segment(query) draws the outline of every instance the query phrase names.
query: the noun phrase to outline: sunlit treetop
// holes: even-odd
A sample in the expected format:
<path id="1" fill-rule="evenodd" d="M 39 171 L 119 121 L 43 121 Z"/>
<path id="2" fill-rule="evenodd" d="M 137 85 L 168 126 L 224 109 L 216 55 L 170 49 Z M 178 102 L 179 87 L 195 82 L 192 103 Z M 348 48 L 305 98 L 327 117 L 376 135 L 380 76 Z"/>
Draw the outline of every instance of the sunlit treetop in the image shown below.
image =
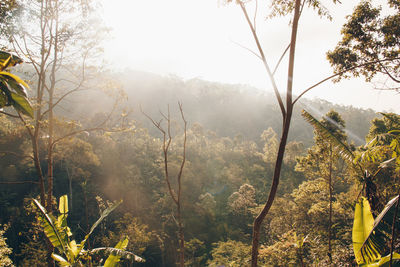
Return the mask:
<path id="1" fill-rule="evenodd" d="M 342 32 L 342 39 L 338 44 L 334 50 L 327 53 L 327 57 L 334 69 L 335 73 L 338 73 L 355 66 L 378 60 L 399 58 L 400 54 L 400 0 L 388 0 L 388 7 L 393 11 L 392 14 L 383 14 L 381 6 L 374 7 L 369 1 L 363 1 L 355 8 L 353 13 L 347 17 L 347 22 L 343 25 Z M 361 75 L 365 77 L 366 81 L 370 81 L 378 74 L 383 74 L 397 85 L 390 87 L 384 89 L 399 89 L 400 77 L 400 60 L 390 60 L 376 64 L 370 64 L 365 66 L 340 75 L 338 80 L 352 76 L 357 77 Z"/>

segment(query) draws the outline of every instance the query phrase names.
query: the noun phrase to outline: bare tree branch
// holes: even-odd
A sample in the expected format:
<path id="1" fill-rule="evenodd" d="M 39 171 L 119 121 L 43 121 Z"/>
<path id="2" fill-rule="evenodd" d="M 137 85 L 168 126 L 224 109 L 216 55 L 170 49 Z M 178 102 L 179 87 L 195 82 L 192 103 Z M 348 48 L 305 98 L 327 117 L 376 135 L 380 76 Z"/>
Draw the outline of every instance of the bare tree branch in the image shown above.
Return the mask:
<path id="1" fill-rule="evenodd" d="M 251 49 L 242 45 L 241 44 L 234 41 L 232 41 L 233 43 L 244 49 L 248 51 L 254 55 L 259 59 L 262 60 L 261 56 Z"/>
<path id="2" fill-rule="evenodd" d="M 280 94 L 276 84 L 275 79 L 270 69 L 266 59 L 264 53 L 253 25 L 249 17 L 244 3 L 240 1 L 239 4 L 253 35 L 253 37 L 255 41 L 261 57 L 261 59 L 263 63 L 269 77 L 271 81 L 274 92 L 278 101 L 279 106 L 281 110 L 282 116 L 284 119 L 286 116 L 286 111 Z"/>
<path id="3" fill-rule="evenodd" d="M 1 110 L 0 109 L 0 114 L 3 114 L 10 117 L 15 118 L 19 118 L 19 116 L 18 115 L 14 115 L 10 113 L 5 112 Z"/>
<path id="4" fill-rule="evenodd" d="M 394 58 L 387 59 L 372 61 L 368 62 L 355 66 L 349 68 L 332 75 L 318 82 L 304 90 L 293 102 L 294 105 L 304 94 L 305 94 L 312 89 L 325 82 L 352 70 L 363 67 L 368 65 L 375 64 L 382 62 L 398 60 L 400 59 L 400 57 L 398 57 Z"/>

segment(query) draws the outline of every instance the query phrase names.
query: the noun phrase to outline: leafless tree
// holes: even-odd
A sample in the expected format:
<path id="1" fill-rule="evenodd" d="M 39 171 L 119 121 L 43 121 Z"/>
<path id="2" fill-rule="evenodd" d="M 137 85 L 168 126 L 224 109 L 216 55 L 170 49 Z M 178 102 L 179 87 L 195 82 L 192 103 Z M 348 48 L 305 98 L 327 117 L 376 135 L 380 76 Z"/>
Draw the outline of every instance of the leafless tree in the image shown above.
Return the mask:
<path id="1" fill-rule="evenodd" d="M 171 128 L 171 123 L 170 110 L 168 105 L 167 114 L 160 112 L 163 119 L 156 121 L 148 115 L 146 113 L 142 112 L 162 134 L 163 141 L 162 146 L 164 161 L 164 171 L 165 179 L 168 189 L 169 194 L 176 206 L 176 214 L 177 218 L 176 221 L 178 228 L 179 250 L 179 266 L 184 267 L 185 259 L 184 260 L 185 250 L 184 231 L 184 227 L 182 219 L 182 176 L 185 163 L 186 159 L 186 150 L 187 128 L 187 122 L 185 118 L 182 106 L 182 103 L 178 102 L 179 109 L 184 126 L 184 132 L 182 152 L 182 157 L 179 171 L 176 177 L 177 187 L 177 192 L 172 188 L 170 175 L 168 165 L 168 155 L 170 146 L 172 141 Z M 165 120 L 167 129 L 163 128 L 162 124 L 163 120 Z"/>

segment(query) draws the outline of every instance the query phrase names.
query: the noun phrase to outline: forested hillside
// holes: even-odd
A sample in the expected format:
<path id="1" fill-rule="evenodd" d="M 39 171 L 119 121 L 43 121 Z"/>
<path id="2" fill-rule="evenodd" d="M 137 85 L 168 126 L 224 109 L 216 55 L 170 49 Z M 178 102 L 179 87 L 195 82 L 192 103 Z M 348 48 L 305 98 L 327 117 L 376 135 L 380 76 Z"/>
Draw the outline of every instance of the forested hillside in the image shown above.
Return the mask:
<path id="1" fill-rule="evenodd" d="M 138 71 L 126 70 L 124 72 L 111 75 L 106 79 L 117 81 L 118 88 L 123 88 L 125 98 L 119 103 L 129 114 L 129 118 L 134 120 L 138 125 L 147 128 L 153 134 L 158 133 L 142 113 L 140 109 L 155 117 L 160 115 L 159 111 L 166 110 L 167 105 L 176 106 L 179 100 L 182 104 L 190 124 L 198 123 L 208 130 L 214 131 L 218 136 L 228 136 L 232 138 L 240 134 L 246 139 L 259 143 L 262 132 L 270 127 L 279 134 L 281 130 L 280 112 L 272 92 L 244 85 L 224 84 L 197 79 L 187 80 L 174 76 L 162 76 Z M 364 137 L 368 132 L 371 120 L 378 116 L 372 109 L 367 110 L 348 106 L 337 105 L 320 99 L 311 100 L 304 97 L 296 108 L 294 115 L 293 128 L 290 134 L 290 139 L 303 142 L 307 146 L 312 145 L 312 127 L 300 117 L 302 108 L 307 110 L 319 118 L 324 114 L 333 109 L 339 112 L 347 123 L 346 130 L 349 134 L 349 141 L 359 145 L 364 144 Z M 79 113 L 88 114 L 96 114 L 106 107 L 110 107 L 113 103 L 111 98 L 107 98 L 107 94 L 94 90 L 80 94 L 68 103 L 74 108 L 66 108 L 70 111 L 75 111 L 80 118 Z M 97 101 L 80 105 L 84 100 L 97 98 Z M 179 109 L 170 109 L 174 117 L 179 116 Z"/>
<path id="2" fill-rule="evenodd" d="M 103 1 L 38 0 L 34 1 L 4 0 L 0 5 L 0 266 L 235 266 L 398 266 L 400 262 L 400 210 L 400 115 L 390 112 L 378 112 L 334 104 L 320 99 L 307 99 L 305 94 L 322 83 L 355 77 L 362 77 L 386 90 L 399 91 L 400 75 L 399 22 L 400 1 L 388 0 L 384 8 L 373 1 L 362 1 L 355 6 L 342 28 L 340 41 L 325 52 L 334 72 L 295 96 L 296 81 L 321 70 L 313 64 L 315 47 L 309 47 L 305 57 L 299 55 L 297 34 L 302 32 L 300 17 L 314 15 L 331 20 L 330 7 L 317 0 L 265 1 L 219 0 L 220 7 L 235 6 L 241 14 L 255 47 L 239 46 L 256 56 L 270 83 L 264 88 L 255 88 L 248 85 L 213 82 L 198 78 L 187 79 L 122 68 L 103 61 L 105 54 L 102 43 L 109 30 L 98 11 Z M 277 24 L 276 17 L 290 16 L 288 27 L 290 33 L 273 67 L 257 23 L 265 21 L 266 16 Z M 185 34 L 182 20 L 176 25 L 181 31 L 174 38 L 156 15 L 143 14 L 141 27 L 155 20 L 158 26 L 146 31 L 146 50 L 156 49 L 165 44 L 156 42 L 149 35 L 161 34 L 170 50 L 183 40 L 177 37 Z M 295 61 L 305 58 L 308 67 L 296 75 Z M 280 38 L 278 27 L 268 38 L 272 43 Z M 117 21 L 127 3 L 118 1 L 119 13 L 113 18 Z M 164 0 L 157 3 L 157 10 L 168 13 Z M 169 9 L 171 19 L 181 15 Z M 269 13 L 256 16 L 268 6 Z M 137 6 L 144 1 L 129 1 Z M 123 55 L 128 58 L 132 48 Z"/>
<path id="3" fill-rule="evenodd" d="M 183 111 L 188 122 L 186 164 L 183 175 L 182 206 L 185 231 L 187 261 L 195 266 L 235 259 L 246 260 L 247 244 L 251 236 L 251 222 L 257 207 L 267 199 L 266 189 L 270 187 L 274 161 L 277 148 L 279 123 L 276 119 L 277 108 L 271 102 L 270 95 L 245 86 L 220 84 L 199 80 L 183 81 L 177 78 L 164 77 L 136 72 L 130 72 L 120 80 L 129 98 L 117 104 L 133 108 L 125 124 L 132 127 L 114 131 L 85 132 L 67 139 L 55 147 L 54 200 L 66 193 L 70 199 L 69 225 L 76 236 L 81 237 L 99 214 L 99 209 L 109 201 L 123 200 L 123 204 L 112 214 L 91 240 L 92 245 L 112 246 L 124 235 L 128 235 L 130 242 L 127 249 L 140 255 L 147 260 L 148 266 L 172 265 L 177 256 L 176 229 L 172 203 L 164 179 L 161 135 L 141 111 L 139 106 L 156 120 L 161 119 L 160 111 L 166 114 L 168 104 L 171 110 L 173 136 L 169 166 L 172 178 L 178 173 L 181 156 L 183 126 L 179 116 L 178 100 L 183 103 Z M 274 214 L 264 230 L 270 234 L 264 236 L 265 252 L 278 256 L 282 253 L 273 251 L 284 245 L 276 242 L 294 241 L 296 231 L 307 235 L 318 226 L 314 242 L 322 243 L 326 236 L 324 206 L 324 181 L 302 169 L 307 156 L 307 150 L 312 151 L 313 129 L 300 115 L 300 110 L 296 110 L 293 129 L 285 157 L 278 203 L 273 210 Z M 1 120 L 2 139 L 1 144 L 1 224 L 11 224 L 6 235 L 8 244 L 13 248 L 12 258 L 15 263 L 40 265 L 37 252 L 45 255 L 46 244 L 42 240 L 35 238 L 38 229 L 31 225 L 35 217 L 29 204 L 30 198 L 39 196 L 35 180 L 36 172 L 31 162 L 27 136 L 23 127 L 18 121 L 3 116 Z M 322 100 L 306 100 L 301 105 L 317 117 L 331 109 L 337 110 L 345 122 L 352 121 L 356 127 L 350 133 L 364 139 L 371 125 L 371 119 L 378 115 L 372 111 L 334 105 Z M 351 179 L 341 171 L 335 194 L 340 198 L 336 219 L 338 252 L 347 254 L 350 247 L 341 252 L 343 244 L 349 247 L 353 197 L 344 197 L 352 192 Z M 113 100 L 105 94 L 97 92 L 99 101 L 86 102 L 81 99 L 91 99 L 95 92 L 80 93 L 79 98 L 73 98 L 59 111 L 73 110 L 76 117 L 86 117 L 85 122 L 91 122 L 104 116 L 103 108 L 111 105 Z M 73 127 L 60 120 L 55 129 L 60 132 L 80 127 L 75 120 Z M 310 261 L 315 260 L 326 248 L 322 246 L 310 254 Z M 309 219 L 301 217 L 288 220 L 289 216 L 305 216 Z M 221 259 L 227 253 L 236 254 Z M 322 205 L 317 212 L 315 205 Z"/>

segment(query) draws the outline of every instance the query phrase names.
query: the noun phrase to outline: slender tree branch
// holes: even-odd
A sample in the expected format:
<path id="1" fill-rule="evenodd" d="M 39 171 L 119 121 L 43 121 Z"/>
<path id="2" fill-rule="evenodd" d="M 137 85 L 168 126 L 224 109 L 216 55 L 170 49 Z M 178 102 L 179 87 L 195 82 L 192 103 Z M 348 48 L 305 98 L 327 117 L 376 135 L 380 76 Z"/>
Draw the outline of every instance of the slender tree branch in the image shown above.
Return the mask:
<path id="1" fill-rule="evenodd" d="M 39 184 L 39 182 L 35 181 L 11 181 L 9 182 L 0 182 L 0 184 L 29 184 L 27 183 L 32 184 Z"/>
<path id="2" fill-rule="evenodd" d="M 184 116 L 182 105 L 182 103 L 178 102 L 179 107 L 182 119 L 184 123 L 184 136 L 183 149 L 182 156 L 183 158 L 181 163 L 180 170 L 178 176 L 178 183 L 179 187 L 178 192 L 178 199 L 180 202 L 181 192 L 181 179 L 186 159 L 186 150 L 187 132 L 187 122 Z"/>
<path id="3" fill-rule="evenodd" d="M 255 0 L 255 9 L 253 19 L 254 30 L 256 33 L 256 19 L 258 11 L 258 0 Z"/>
<path id="4" fill-rule="evenodd" d="M 276 65 L 272 74 L 272 75 L 276 75 L 275 74 L 280 64 L 284 57 L 287 52 L 288 50 L 289 52 L 290 45 L 291 44 L 289 44 L 284 51 L 281 56 Z"/>
<path id="5" fill-rule="evenodd" d="M 169 105 L 168 107 L 168 116 L 166 116 L 161 112 L 160 112 L 167 122 L 168 132 L 164 130 L 161 125 L 162 119 L 158 122 L 154 121 L 151 117 L 141 110 L 142 114 L 144 114 L 152 123 L 162 134 L 163 138 L 163 145 L 164 165 L 164 170 L 166 182 L 168 187 L 169 193 L 175 204 L 178 205 L 178 197 L 177 197 L 172 189 L 169 177 L 168 162 L 168 152 L 169 148 L 172 138 L 170 132 L 170 128 Z M 167 139 L 167 134 L 168 136 L 168 142 Z"/>
<path id="6" fill-rule="evenodd" d="M 31 127 L 25 120 L 22 116 L 21 113 L 18 112 L 18 116 L 24 125 L 27 130 L 27 131 L 31 138 L 35 137 L 34 136 L 34 134 L 31 128 Z"/>
<path id="7" fill-rule="evenodd" d="M 254 55 L 259 59 L 262 60 L 261 56 L 251 49 L 242 45 L 241 44 L 234 41 L 232 41 L 233 43 L 244 49 L 248 51 Z"/>
<path id="8" fill-rule="evenodd" d="M 3 114 L 10 117 L 15 118 L 19 118 L 19 116 L 18 115 L 14 115 L 10 113 L 5 112 L 1 110 L 0 109 L 0 114 Z"/>
<path id="9" fill-rule="evenodd" d="M 270 69 L 266 59 L 262 48 L 260 43 L 256 32 L 254 28 L 254 26 L 250 20 L 244 3 L 240 1 L 239 4 L 253 35 L 253 37 L 255 41 L 261 57 L 261 59 L 267 72 L 272 84 L 274 92 L 278 101 L 279 107 L 280 107 L 283 118 L 287 117 L 286 116 L 286 111 L 280 94 L 276 84 L 275 79 Z"/>
<path id="10" fill-rule="evenodd" d="M 375 64 L 382 62 L 397 60 L 399 60 L 400 58 L 400 57 L 396 57 L 396 58 L 387 59 L 372 61 L 368 62 L 355 66 L 349 68 L 332 75 L 318 82 L 304 90 L 293 102 L 294 105 L 304 94 L 305 94 L 312 89 L 329 80 L 341 75 L 345 73 L 353 70 L 359 68 L 363 67 L 368 65 Z"/>

